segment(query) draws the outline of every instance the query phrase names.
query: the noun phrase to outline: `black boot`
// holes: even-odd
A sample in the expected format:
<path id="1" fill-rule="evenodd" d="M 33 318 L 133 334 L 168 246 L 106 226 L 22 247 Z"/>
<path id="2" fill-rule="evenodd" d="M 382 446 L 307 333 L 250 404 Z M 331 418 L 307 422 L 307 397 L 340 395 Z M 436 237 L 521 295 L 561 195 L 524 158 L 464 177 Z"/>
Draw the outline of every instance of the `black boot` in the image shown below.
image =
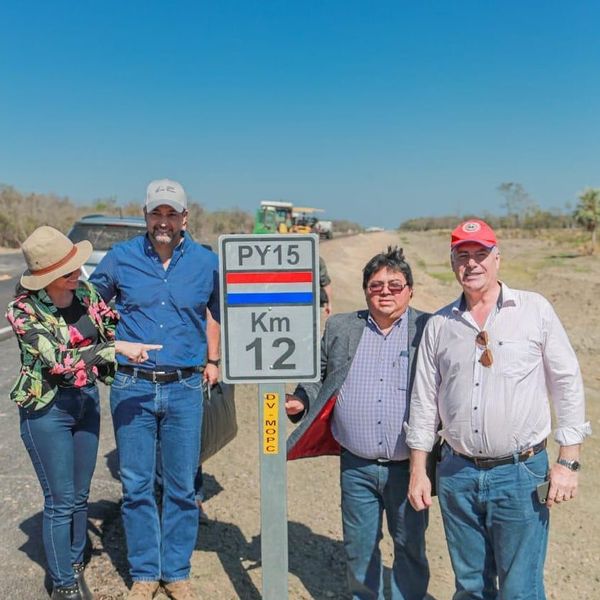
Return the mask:
<path id="1" fill-rule="evenodd" d="M 84 571 L 85 567 L 84 563 L 77 563 L 73 565 L 76 582 L 78 584 L 82 600 L 94 600 L 94 597 L 87 584 L 84 577 Z"/>
<path id="2" fill-rule="evenodd" d="M 84 600 L 80 592 L 79 587 L 77 583 L 73 585 L 68 587 L 56 587 L 54 588 L 51 596 L 51 600 Z"/>

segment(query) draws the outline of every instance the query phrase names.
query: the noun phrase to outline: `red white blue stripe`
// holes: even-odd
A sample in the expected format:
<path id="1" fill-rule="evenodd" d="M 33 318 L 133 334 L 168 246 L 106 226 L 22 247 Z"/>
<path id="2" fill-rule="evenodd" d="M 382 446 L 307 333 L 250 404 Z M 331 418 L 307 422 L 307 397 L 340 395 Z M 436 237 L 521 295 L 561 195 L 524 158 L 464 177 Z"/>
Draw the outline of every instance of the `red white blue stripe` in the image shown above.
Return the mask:
<path id="1" fill-rule="evenodd" d="M 258 305 L 262 304 L 277 305 L 309 305 L 313 303 L 314 296 L 313 291 L 313 276 L 312 271 L 259 271 L 255 272 L 246 271 L 242 272 L 230 272 L 226 274 L 226 301 L 229 306 Z"/>

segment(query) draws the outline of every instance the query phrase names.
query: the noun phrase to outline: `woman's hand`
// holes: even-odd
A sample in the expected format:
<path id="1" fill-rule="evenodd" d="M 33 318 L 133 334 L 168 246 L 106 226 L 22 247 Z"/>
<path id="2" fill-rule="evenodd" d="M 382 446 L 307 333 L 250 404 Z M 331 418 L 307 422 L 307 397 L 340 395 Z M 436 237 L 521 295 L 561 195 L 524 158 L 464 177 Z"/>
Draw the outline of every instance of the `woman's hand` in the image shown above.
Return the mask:
<path id="1" fill-rule="evenodd" d="M 155 344 L 148 344 L 119 340 L 115 342 L 115 352 L 124 355 L 130 362 L 137 363 L 142 363 L 148 360 L 148 351 L 153 350 L 160 350 L 164 346 Z"/>

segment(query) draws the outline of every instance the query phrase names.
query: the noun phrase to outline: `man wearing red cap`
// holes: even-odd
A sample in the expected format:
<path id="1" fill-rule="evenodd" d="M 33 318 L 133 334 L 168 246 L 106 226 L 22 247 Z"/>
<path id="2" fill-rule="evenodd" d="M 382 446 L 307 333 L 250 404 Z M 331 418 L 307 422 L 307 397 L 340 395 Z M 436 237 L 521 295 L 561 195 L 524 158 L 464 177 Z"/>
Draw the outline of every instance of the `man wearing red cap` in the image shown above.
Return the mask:
<path id="1" fill-rule="evenodd" d="M 408 499 L 417 511 L 431 506 L 431 484 L 425 472 L 425 460 L 434 443 L 439 424 L 443 445 L 442 458 L 437 470 L 437 489 L 456 586 L 455 600 L 528 599 L 544 599 L 543 568 L 547 543 L 550 506 L 573 499 L 577 492 L 580 444 L 592 431 L 585 417 L 583 385 L 577 360 L 564 329 L 550 303 L 537 293 L 511 289 L 498 279 L 500 256 L 494 231 L 483 221 L 474 218 L 459 225 L 451 234 L 451 266 L 463 292 L 456 301 L 437 312 L 427 323 L 421 344 L 412 396 L 407 442 L 411 450 L 411 474 Z M 560 446 L 558 461 L 549 468 L 545 441 L 551 430 L 549 398 L 554 406 L 557 424 L 553 437 Z M 547 499 L 536 491 L 549 478 Z"/>

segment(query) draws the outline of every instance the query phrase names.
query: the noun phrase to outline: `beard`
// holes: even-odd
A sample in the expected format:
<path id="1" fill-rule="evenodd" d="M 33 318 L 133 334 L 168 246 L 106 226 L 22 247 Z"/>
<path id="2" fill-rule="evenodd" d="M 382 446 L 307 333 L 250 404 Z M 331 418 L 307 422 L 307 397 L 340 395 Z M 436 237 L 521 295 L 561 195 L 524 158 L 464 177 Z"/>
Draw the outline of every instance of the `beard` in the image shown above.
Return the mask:
<path id="1" fill-rule="evenodd" d="M 157 243 L 164 244 L 170 244 L 174 241 L 177 236 L 174 232 L 170 230 L 166 230 L 158 228 L 155 228 L 152 233 L 152 237 Z"/>

